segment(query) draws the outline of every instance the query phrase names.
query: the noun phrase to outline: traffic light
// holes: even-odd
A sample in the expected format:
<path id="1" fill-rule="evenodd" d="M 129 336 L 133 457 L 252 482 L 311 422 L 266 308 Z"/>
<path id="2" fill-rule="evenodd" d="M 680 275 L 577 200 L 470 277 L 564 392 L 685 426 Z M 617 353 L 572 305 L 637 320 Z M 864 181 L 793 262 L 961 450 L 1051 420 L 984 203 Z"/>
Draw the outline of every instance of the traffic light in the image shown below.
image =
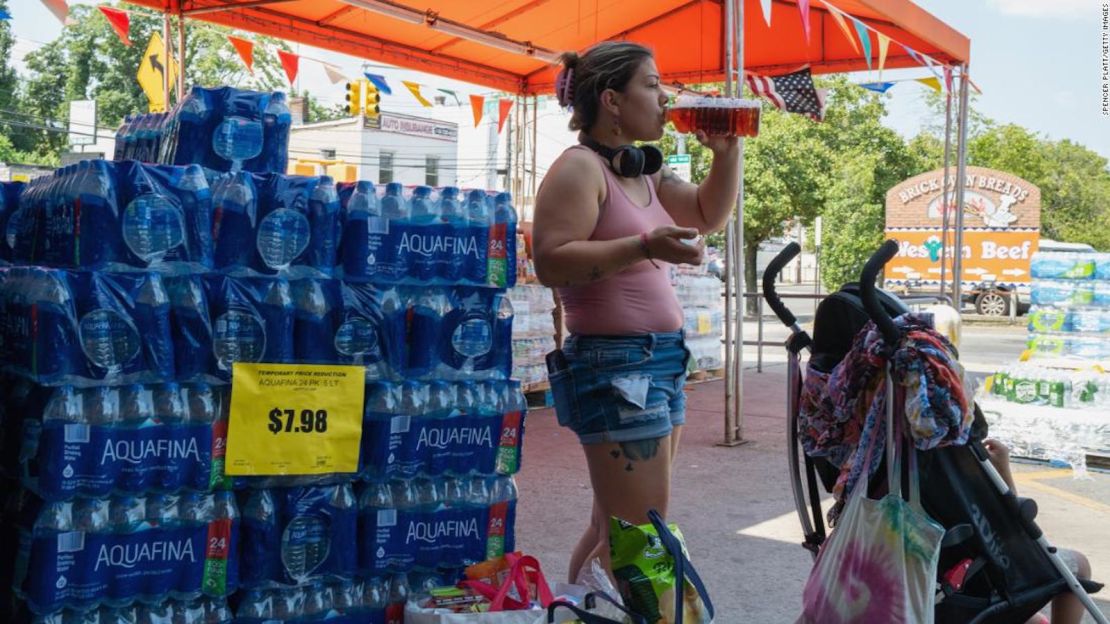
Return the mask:
<path id="1" fill-rule="evenodd" d="M 380 106 L 381 96 L 377 87 L 371 83 L 367 82 L 364 86 L 366 93 L 365 114 L 371 118 L 377 118 L 380 114 Z"/>
<path id="2" fill-rule="evenodd" d="M 346 83 L 347 94 L 346 95 L 348 113 L 355 116 L 362 116 L 362 100 L 363 82 L 358 80 Z"/>

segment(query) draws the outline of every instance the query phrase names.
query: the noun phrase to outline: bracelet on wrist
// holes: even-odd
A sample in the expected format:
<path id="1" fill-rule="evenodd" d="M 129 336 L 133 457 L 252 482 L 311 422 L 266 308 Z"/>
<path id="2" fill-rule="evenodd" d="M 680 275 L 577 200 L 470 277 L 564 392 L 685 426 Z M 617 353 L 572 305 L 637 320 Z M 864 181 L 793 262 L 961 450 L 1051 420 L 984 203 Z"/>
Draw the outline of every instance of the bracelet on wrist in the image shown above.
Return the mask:
<path id="1" fill-rule="evenodd" d="M 653 258 L 648 245 L 648 234 L 642 232 L 639 237 L 639 241 L 641 249 L 646 259 L 656 268 L 660 268 Z"/>

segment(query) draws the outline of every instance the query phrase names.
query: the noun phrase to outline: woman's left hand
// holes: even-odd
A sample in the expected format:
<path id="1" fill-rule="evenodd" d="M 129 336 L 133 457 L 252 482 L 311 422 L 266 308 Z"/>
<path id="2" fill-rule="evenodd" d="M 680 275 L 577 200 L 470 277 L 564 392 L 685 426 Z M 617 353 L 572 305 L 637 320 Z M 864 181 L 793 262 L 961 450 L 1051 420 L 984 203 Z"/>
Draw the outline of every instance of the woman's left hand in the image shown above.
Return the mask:
<path id="1" fill-rule="evenodd" d="M 704 146 L 714 153 L 714 157 L 727 152 L 736 150 L 739 144 L 739 138 L 735 136 L 715 135 L 707 135 L 703 130 L 698 130 L 695 134 L 696 139 Z"/>

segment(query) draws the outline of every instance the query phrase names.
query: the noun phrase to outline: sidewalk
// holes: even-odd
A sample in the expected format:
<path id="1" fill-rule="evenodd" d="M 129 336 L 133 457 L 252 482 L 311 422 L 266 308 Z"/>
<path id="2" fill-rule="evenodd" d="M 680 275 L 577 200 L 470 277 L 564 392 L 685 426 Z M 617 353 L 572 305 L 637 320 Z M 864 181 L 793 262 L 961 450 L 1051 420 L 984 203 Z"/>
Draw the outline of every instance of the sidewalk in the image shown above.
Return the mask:
<path id="1" fill-rule="evenodd" d="M 716 446 L 723 438 L 724 383 L 719 380 L 688 386 L 688 419 L 675 467 L 671 519 L 679 524 L 685 534 L 692 557 L 713 598 L 721 624 L 794 622 L 800 610 L 801 592 L 812 563 L 809 553 L 800 547 L 801 533 L 787 476 L 785 417 L 785 366 L 765 361 L 764 373 L 745 370 L 743 446 L 728 448 Z M 520 496 L 517 519 L 516 546 L 540 558 L 551 580 L 564 580 L 570 552 L 586 524 L 590 509 L 591 493 L 584 458 L 573 434 L 557 425 L 552 409 L 537 409 L 528 414 L 522 472 L 518 477 Z M 1094 473 L 1092 481 L 1074 482 L 1065 474 L 1046 475 L 1043 466 L 1015 465 L 1016 479 L 1041 506 L 1038 521 L 1049 537 L 1063 546 L 1079 547 L 1089 555 L 1097 580 L 1110 581 L 1110 543 L 1103 528 L 1110 523 L 1110 507 L 1100 501 L 1110 500 L 1110 475 Z M 1110 590 L 1104 590 L 1099 604 L 1110 613 Z M 1022 472 L 1029 472 L 1028 486 L 1023 484 Z"/>

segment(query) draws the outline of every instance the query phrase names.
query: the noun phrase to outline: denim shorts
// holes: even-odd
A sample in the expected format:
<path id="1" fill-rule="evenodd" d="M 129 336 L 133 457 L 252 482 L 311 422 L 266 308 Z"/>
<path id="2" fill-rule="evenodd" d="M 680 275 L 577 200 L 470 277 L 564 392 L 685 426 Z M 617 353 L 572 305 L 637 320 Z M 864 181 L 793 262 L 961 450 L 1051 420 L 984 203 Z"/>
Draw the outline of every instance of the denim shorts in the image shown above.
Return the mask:
<path id="1" fill-rule="evenodd" d="M 634 441 L 659 438 L 670 434 L 674 427 L 685 423 L 686 400 L 684 392 L 690 353 L 686 348 L 682 331 L 626 336 L 570 336 L 561 350 L 548 355 L 549 379 L 558 421 L 576 433 L 582 444 Z"/>

